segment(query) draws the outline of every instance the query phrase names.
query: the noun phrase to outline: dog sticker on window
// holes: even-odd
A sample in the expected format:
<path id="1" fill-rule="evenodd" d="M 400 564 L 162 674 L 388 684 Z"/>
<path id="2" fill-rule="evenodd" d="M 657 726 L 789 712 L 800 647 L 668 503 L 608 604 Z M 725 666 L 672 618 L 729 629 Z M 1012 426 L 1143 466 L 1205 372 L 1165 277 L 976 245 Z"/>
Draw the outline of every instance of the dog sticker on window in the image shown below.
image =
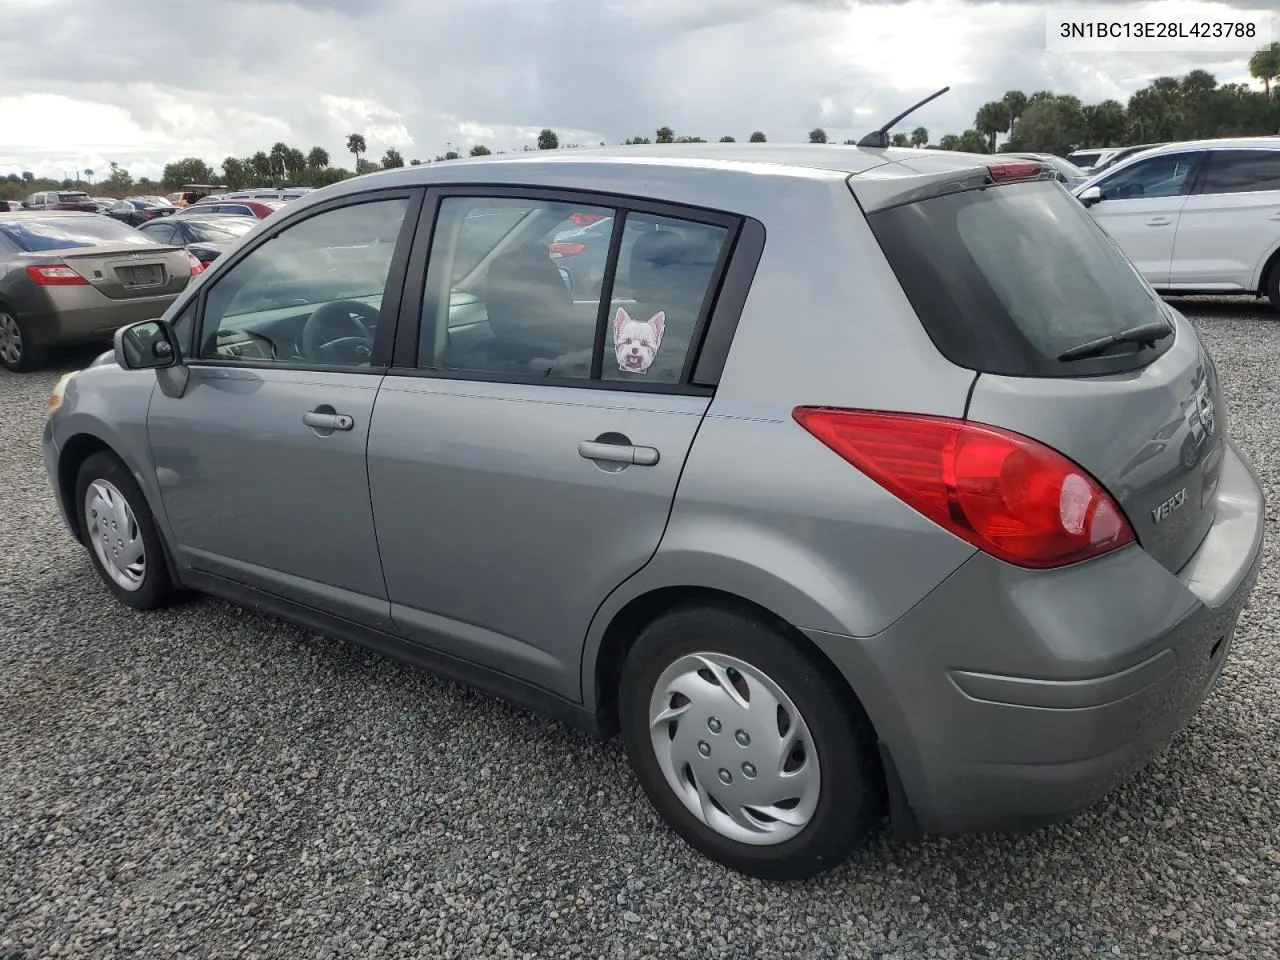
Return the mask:
<path id="1" fill-rule="evenodd" d="M 653 362 L 661 345 L 665 326 L 665 311 L 660 311 L 645 321 L 634 320 L 623 307 L 618 307 L 614 320 L 614 338 L 615 354 L 620 370 L 627 373 L 645 374 Z"/>

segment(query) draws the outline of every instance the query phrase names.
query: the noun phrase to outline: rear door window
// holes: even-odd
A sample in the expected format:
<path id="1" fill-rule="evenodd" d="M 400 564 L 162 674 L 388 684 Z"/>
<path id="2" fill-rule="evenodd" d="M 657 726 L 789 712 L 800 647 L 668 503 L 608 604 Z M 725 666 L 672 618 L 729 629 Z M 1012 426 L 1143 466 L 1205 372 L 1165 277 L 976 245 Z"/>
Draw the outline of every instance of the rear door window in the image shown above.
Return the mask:
<path id="1" fill-rule="evenodd" d="M 1204 194 L 1243 193 L 1266 191 L 1280 191 L 1280 150 L 1253 149 L 1210 151 L 1206 170 L 1198 192 Z"/>
<path id="2" fill-rule="evenodd" d="M 867 219 L 912 305 L 937 348 L 955 364 L 982 372 L 1018 376 L 1077 376 L 1137 369 L 1151 362 L 1172 344 L 1171 336 L 1151 346 L 1123 344 L 1099 357 L 1061 362 L 1058 355 L 1072 347 L 1149 323 L 1169 322 L 1162 303 L 1115 244 L 1080 203 L 1050 180 L 988 187 L 931 198 L 873 213 Z"/>
<path id="3" fill-rule="evenodd" d="M 1196 151 L 1161 155 L 1136 162 L 1129 166 L 1117 171 L 1097 184 L 1104 200 L 1131 199 L 1171 197 L 1186 193 L 1189 187 L 1191 174 L 1204 152 Z"/>

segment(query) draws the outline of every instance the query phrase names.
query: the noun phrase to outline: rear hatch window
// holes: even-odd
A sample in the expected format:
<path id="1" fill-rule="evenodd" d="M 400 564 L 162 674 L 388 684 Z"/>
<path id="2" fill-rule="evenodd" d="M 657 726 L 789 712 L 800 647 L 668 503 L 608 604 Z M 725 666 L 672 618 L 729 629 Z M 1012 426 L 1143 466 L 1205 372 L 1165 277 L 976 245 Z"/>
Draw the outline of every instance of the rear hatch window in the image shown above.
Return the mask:
<path id="1" fill-rule="evenodd" d="M 67 193 L 59 193 L 57 196 L 57 203 L 86 203 L 91 202 L 90 198 L 87 194 L 79 192 L 69 192 Z"/>
<path id="2" fill-rule="evenodd" d="M 1072 348 L 1142 326 L 1169 323 L 1166 308 L 1111 239 L 1080 204 L 1053 181 L 1029 181 L 950 193 L 870 213 L 868 222 L 920 320 L 939 351 L 955 364 L 984 373 L 1034 377 L 1073 377 L 1131 371 L 1148 365 L 1171 346 L 1172 336 L 1153 343 L 1120 343 L 1096 356 L 1066 360 L 1059 357 Z"/>
<path id="3" fill-rule="evenodd" d="M 157 241 L 118 221 L 104 217 L 87 217 L 78 218 L 38 220 L 26 219 L 0 222 L 0 233 L 21 251 L 31 253 L 88 247 L 115 246 L 126 244 L 136 246 L 159 245 Z"/>

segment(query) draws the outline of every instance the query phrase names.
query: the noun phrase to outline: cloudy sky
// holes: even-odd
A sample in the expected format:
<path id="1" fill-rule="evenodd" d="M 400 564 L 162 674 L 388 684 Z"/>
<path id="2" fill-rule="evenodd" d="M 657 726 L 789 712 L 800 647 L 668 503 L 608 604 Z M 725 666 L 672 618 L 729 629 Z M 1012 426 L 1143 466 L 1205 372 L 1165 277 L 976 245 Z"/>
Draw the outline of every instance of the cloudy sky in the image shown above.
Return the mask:
<path id="1" fill-rule="evenodd" d="M 168 160 L 196 154 L 216 164 L 229 154 L 246 155 L 280 140 L 304 150 L 319 144 L 349 166 L 344 135 L 361 131 L 375 160 L 389 147 L 423 160 L 444 152 L 447 144 L 518 150 L 547 125 L 557 130 L 563 143 L 612 143 L 665 126 L 710 139 L 764 130 L 771 140 L 801 139 L 816 125 L 840 139 L 859 135 L 947 83 L 953 90 L 911 118 L 937 136 L 969 127 L 976 107 L 1010 89 L 1072 91 L 1086 100 L 1123 99 L 1153 76 L 1202 67 L 1224 81 L 1247 81 L 1246 53 L 1046 53 L 1044 3 L 977 0 L 272 0 L 0 0 L 0 9 L 21 15 L 0 17 L 0 174 L 25 170 L 51 175 L 118 162 L 138 176 L 156 175 Z M 1132 7 L 1160 14 L 1218 14 L 1275 9 L 1275 1 L 1122 3 L 1097 0 L 1051 4 L 1058 8 Z"/>

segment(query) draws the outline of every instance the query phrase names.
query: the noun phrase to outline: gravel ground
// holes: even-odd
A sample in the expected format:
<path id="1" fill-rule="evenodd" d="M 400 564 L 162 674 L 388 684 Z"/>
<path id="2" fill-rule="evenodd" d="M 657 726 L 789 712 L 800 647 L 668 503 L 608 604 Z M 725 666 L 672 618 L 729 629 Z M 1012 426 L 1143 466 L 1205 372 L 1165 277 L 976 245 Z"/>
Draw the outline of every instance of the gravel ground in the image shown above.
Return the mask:
<path id="1" fill-rule="evenodd" d="M 136 615 L 109 600 L 84 554 L 63 531 L 47 488 L 38 448 L 45 398 L 57 373 L 0 374 L 0 481 L 8 516 L 0 528 L 0 960 L 51 956 L 152 957 L 739 957 L 1015 958 L 1227 955 L 1257 959 L 1280 957 L 1280 673 L 1273 647 L 1280 610 L 1275 526 L 1268 540 L 1266 563 L 1222 681 L 1197 717 L 1141 778 L 1066 825 L 1015 838 L 977 837 L 900 847 L 881 837 L 845 867 L 802 885 L 773 885 L 742 878 L 697 857 L 659 823 L 630 774 L 618 742 L 604 745 L 489 698 L 271 619 L 207 599 L 156 615 Z M 1187 300 L 1179 304 L 1198 324 L 1216 356 L 1228 395 L 1231 428 L 1266 480 L 1274 524 L 1280 497 L 1280 323 L 1267 307 L 1239 301 Z"/>

